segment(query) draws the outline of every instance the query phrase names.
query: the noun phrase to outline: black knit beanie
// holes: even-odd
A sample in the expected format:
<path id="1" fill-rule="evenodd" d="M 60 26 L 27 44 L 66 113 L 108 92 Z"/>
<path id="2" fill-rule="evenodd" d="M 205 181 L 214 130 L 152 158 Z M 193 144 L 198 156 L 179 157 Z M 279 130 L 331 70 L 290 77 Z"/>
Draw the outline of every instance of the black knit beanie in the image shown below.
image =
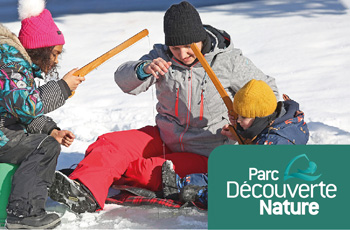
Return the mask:
<path id="1" fill-rule="evenodd" d="M 207 36 L 200 17 L 196 9 L 187 1 L 180 2 L 182 3 L 172 5 L 166 12 L 164 16 L 164 22 L 165 44 L 168 46 L 186 45 L 205 40 Z"/>

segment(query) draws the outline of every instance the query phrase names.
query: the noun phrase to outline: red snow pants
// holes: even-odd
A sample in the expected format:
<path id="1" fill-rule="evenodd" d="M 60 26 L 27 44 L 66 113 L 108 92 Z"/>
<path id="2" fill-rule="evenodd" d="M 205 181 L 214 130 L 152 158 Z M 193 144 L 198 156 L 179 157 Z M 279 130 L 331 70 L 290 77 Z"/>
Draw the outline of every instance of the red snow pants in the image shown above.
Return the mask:
<path id="1" fill-rule="evenodd" d="M 91 192 L 102 209 L 108 194 L 108 190 L 112 184 L 123 184 L 145 188 L 153 191 L 157 191 L 161 190 L 162 181 L 161 176 L 161 167 L 165 160 L 171 160 L 174 164 L 174 169 L 181 178 L 188 174 L 197 173 L 207 173 L 207 164 L 208 158 L 199 154 L 181 152 L 179 153 L 172 153 L 163 143 L 160 137 L 158 127 L 154 126 L 147 126 L 137 130 L 118 131 L 101 135 L 94 143 L 90 145 L 86 151 L 85 157 L 70 176 L 71 179 L 77 180 L 84 184 Z"/>

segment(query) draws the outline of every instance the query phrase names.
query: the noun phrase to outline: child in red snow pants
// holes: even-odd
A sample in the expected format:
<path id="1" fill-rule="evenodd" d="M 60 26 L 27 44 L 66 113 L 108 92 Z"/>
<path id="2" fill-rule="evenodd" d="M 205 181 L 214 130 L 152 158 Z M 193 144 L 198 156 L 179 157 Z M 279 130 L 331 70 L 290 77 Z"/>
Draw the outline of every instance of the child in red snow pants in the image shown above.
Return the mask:
<path id="1" fill-rule="evenodd" d="M 139 187 L 146 188 L 153 191 L 157 191 L 161 190 L 162 181 L 161 176 L 161 167 L 165 160 L 172 160 L 176 172 L 181 178 L 188 174 L 197 173 L 207 173 L 207 157 L 192 153 L 187 153 L 183 152 L 177 153 L 172 153 L 163 143 L 160 137 L 158 127 L 148 126 L 137 130 L 120 131 L 106 134 L 99 137 L 96 142 L 90 145 L 86 151 L 85 157 L 70 176 L 70 179 L 77 180 L 84 184 L 91 192 L 102 209 L 107 197 L 109 188 L 113 183 L 118 184 L 124 184 Z"/>

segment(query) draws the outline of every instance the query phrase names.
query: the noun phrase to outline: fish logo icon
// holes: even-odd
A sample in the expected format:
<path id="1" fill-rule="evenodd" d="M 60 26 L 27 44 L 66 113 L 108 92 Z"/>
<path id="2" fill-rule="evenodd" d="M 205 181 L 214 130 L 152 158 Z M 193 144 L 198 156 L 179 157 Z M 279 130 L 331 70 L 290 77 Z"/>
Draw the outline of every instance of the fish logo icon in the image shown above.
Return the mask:
<path id="1" fill-rule="evenodd" d="M 284 173 L 284 181 L 285 181 L 292 178 L 298 178 L 307 181 L 314 181 L 318 179 L 322 174 L 317 175 L 313 175 L 316 171 L 317 170 L 317 166 L 315 162 L 309 160 L 309 159 L 306 154 L 302 154 L 293 158 L 288 164 Z M 293 164 L 299 159 L 300 159 L 303 158 L 307 159 L 308 163 L 308 168 L 305 170 L 298 169 L 298 172 L 294 173 L 290 173 L 290 170 Z"/>

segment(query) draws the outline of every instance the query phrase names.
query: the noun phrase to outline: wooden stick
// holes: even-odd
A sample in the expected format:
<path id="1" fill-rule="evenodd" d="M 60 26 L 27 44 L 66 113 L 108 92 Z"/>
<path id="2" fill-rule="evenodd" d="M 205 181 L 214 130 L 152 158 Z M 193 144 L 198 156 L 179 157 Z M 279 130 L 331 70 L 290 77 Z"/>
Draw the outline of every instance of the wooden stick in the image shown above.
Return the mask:
<path id="1" fill-rule="evenodd" d="M 219 93 L 225 104 L 228 110 L 230 115 L 235 117 L 236 120 L 238 115 L 234 112 L 233 108 L 233 104 L 231 99 L 224 88 L 212 69 L 195 43 L 191 43 L 191 48 L 200 62 L 210 78 Z M 236 131 L 236 127 L 229 125 L 229 129 L 236 139 L 237 140 L 239 144 L 245 144 L 240 135 L 238 135 Z"/>
<path id="2" fill-rule="evenodd" d="M 146 29 L 145 29 L 140 32 L 112 49 L 107 52 L 76 71 L 73 75 L 83 77 L 93 70 L 95 69 L 109 59 L 117 54 L 130 46 L 149 34 L 148 30 Z"/>

